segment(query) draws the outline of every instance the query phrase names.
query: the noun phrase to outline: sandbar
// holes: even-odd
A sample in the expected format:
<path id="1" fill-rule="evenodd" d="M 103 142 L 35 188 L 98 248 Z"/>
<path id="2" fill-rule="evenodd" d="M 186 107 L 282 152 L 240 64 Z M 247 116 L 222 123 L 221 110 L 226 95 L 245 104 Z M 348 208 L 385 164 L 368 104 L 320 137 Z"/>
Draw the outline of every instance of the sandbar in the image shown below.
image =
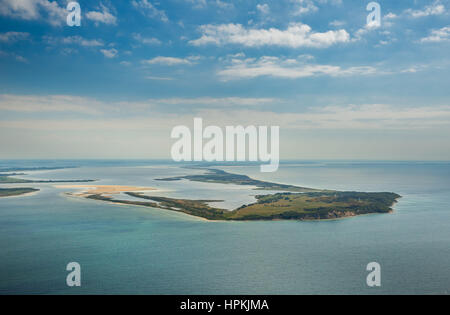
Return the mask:
<path id="1" fill-rule="evenodd" d="M 56 188 L 63 189 L 83 189 L 82 192 L 75 194 L 78 196 L 84 197 L 96 194 L 100 195 L 105 194 L 110 195 L 119 194 L 125 192 L 134 192 L 151 191 L 155 191 L 158 189 L 147 187 L 124 186 L 116 185 L 57 185 Z"/>

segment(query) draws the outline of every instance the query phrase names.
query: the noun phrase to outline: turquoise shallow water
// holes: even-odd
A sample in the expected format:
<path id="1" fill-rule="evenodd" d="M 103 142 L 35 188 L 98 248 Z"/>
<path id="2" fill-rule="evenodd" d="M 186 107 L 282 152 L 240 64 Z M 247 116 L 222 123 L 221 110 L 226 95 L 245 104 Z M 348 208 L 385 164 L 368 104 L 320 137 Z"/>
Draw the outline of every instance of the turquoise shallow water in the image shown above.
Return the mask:
<path id="1" fill-rule="evenodd" d="M 391 215 L 371 215 L 335 221 L 311 222 L 207 222 L 181 214 L 154 209 L 115 205 L 66 197 L 63 191 L 47 184 L 37 185 L 42 190 L 34 196 L 0 199 L 0 293 L 67 294 L 96 293 L 181 294 L 382 294 L 403 293 L 424 294 L 449 293 L 450 286 L 450 163 L 340 163 L 334 162 L 283 164 L 276 174 L 261 174 L 256 167 L 226 167 L 228 171 L 247 174 L 256 178 L 320 188 L 367 191 L 394 191 L 403 196 Z M 147 162 L 102 161 L 26 161 L 30 165 L 83 166 L 73 169 L 27 172 L 29 178 L 55 179 L 100 179 L 99 184 L 158 186 L 164 195 L 189 198 L 226 199 L 226 205 L 253 200 L 255 192 L 232 185 L 209 186 L 202 183 L 158 182 L 153 179 L 193 172 L 173 166 Z M 80 262 L 82 269 L 82 288 L 68 288 L 65 283 L 65 266 L 72 261 Z M 366 287 L 366 265 L 374 260 L 382 265 L 382 288 Z M 0 167 L 23 165 L 23 161 L 1 161 Z"/>

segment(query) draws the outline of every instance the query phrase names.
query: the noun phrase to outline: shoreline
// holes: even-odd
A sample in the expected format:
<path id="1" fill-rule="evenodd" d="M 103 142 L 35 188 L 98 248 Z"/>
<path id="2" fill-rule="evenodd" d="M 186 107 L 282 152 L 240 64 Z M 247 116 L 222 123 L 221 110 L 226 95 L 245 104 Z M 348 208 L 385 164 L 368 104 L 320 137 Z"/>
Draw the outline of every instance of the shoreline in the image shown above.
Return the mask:
<path id="1" fill-rule="evenodd" d="M 168 209 L 164 208 L 130 203 L 128 204 L 121 202 L 121 200 L 113 201 L 115 200 L 109 200 L 89 199 L 90 194 L 86 195 L 70 193 L 62 193 L 66 196 L 71 197 L 77 199 L 86 199 L 121 206 L 128 206 L 151 209 L 156 210 L 167 213 L 167 211 L 185 215 L 191 218 L 195 218 L 197 220 L 205 222 L 217 223 L 232 222 L 244 222 L 272 222 L 281 221 L 279 222 L 287 221 L 308 222 L 312 222 L 335 221 L 359 217 L 363 216 L 381 214 L 393 214 L 395 211 L 394 207 L 398 202 L 398 200 L 394 201 L 389 211 L 384 213 L 376 212 L 359 214 L 351 213 L 336 217 L 320 219 L 322 218 L 288 219 L 260 219 L 256 220 L 246 219 L 242 220 L 238 219 L 232 219 L 226 220 L 220 219 L 214 220 L 192 214 L 182 211 Z M 399 199 L 403 197 L 399 197 Z"/>
<path id="2" fill-rule="evenodd" d="M 52 187 L 59 189 L 80 189 L 80 192 L 74 194 L 81 196 L 86 196 L 98 194 L 102 195 L 104 194 L 108 195 L 112 195 L 119 194 L 125 192 L 141 192 L 150 191 L 155 192 L 160 190 L 150 187 L 127 186 L 123 185 L 55 185 Z"/>
<path id="3" fill-rule="evenodd" d="M 92 202 L 92 201 L 100 203 L 113 204 L 113 205 L 127 207 L 127 206 L 132 207 L 136 207 L 149 209 L 161 211 L 163 213 L 167 214 L 167 211 L 174 213 L 185 215 L 191 217 L 189 218 L 194 218 L 199 221 L 212 222 L 229 222 L 231 221 L 221 220 L 223 221 L 215 220 L 209 220 L 205 218 L 186 213 L 181 211 L 169 210 L 156 207 L 153 207 L 135 204 L 125 204 L 123 203 L 110 200 L 109 201 L 105 201 L 93 199 L 89 199 L 85 196 L 77 195 L 78 194 L 69 193 L 65 192 L 67 193 L 62 193 L 62 195 L 78 200 L 85 200 L 88 202 Z"/>
<path id="4" fill-rule="evenodd" d="M 9 198 L 13 198 L 30 197 L 36 195 L 41 191 L 39 190 L 35 191 L 34 191 L 21 194 L 8 196 L 0 196 L 0 199 L 5 198 L 5 199 Z"/>
<path id="5" fill-rule="evenodd" d="M 254 180 L 244 175 L 234 174 L 212 169 L 207 169 L 207 174 L 193 177 L 175 177 L 163 179 L 158 179 L 163 181 L 180 180 L 198 181 L 207 183 L 222 184 L 228 184 L 233 183 L 251 188 L 255 185 L 263 190 L 271 190 L 280 191 L 255 196 L 257 202 L 246 204 L 231 210 L 209 205 L 220 200 L 200 200 L 155 196 L 150 192 L 157 193 L 162 191 L 153 187 L 128 186 L 124 185 L 54 185 L 58 189 L 76 189 L 77 191 L 65 193 L 69 196 L 106 202 L 117 205 L 137 206 L 181 213 L 200 220 L 209 222 L 252 221 L 302 221 L 309 222 L 313 221 L 338 220 L 368 214 L 388 214 L 393 213 L 395 205 L 402 196 L 391 192 L 365 192 L 318 190 Z M 282 192 L 286 190 L 300 190 L 295 192 Z"/>

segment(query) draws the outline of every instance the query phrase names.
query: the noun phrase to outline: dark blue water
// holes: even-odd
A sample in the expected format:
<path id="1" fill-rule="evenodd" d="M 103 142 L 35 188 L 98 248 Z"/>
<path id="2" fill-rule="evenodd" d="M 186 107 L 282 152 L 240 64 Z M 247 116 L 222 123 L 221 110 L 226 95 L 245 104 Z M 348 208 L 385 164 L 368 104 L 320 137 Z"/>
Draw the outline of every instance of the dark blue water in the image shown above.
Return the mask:
<path id="1" fill-rule="evenodd" d="M 334 221 L 312 222 L 208 222 L 181 214 L 161 210 L 118 205 L 67 197 L 64 190 L 49 184 L 34 185 L 42 190 L 33 196 L 0 199 L 0 293 L 67 294 L 93 293 L 184 294 L 376 294 L 405 293 L 422 294 L 449 293 L 450 286 L 450 163 L 339 163 L 335 162 L 305 163 L 283 164 L 276 174 L 260 174 L 257 167 L 226 167 L 228 171 L 248 174 L 256 178 L 319 188 L 368 191 L 392 191 L 403 195 L 393 214 L 364 216 Z M 78 168 L 29 172 L 27 178 L 50 179 L 100 179 L 99 184 L 155 186 L 165 191 L 160 194 L 190 198 L 221 197 L 231 204 L 237 200 L 251 200 L 256 192 L 231 185 L 210 186 L 200 183 L 158 182 L 153 179 L 191 172 L 161 162 L 89 161 L 27 161 L 27 166 L 20 162 L 2 161 L 0 167 L 73 166 L 83 166 Z M 382 266 L 382 288 L 368 288 L 366 284 L 366 265 L 374 260 Z M 82 270 L 82 288 L 66 287 L 66 265 L 73 261 L 80 263 Z M 8 187 L 25 185 L 2 185 Z"/>

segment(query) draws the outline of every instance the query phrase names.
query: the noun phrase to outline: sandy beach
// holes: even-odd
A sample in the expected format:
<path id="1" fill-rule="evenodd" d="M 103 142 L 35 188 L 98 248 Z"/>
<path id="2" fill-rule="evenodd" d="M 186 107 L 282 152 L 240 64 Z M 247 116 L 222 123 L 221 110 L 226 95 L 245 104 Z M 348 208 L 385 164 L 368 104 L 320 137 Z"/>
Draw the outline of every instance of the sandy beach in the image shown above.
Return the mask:
<path id="1" fill-rule="evenodd" d="M 37 191 L 35 191 L 22 194 L 18 195 L 6 196 L 0 196 L 0 198 L 5 198 L 3 199 L 10 198 L 15 198 L 28 197 L 36 195 L 41 191 L 39 190 Z"/>
<path id="2" fill-rule="evenodd" d="M 101 194 L 112 195 L 119 194 L 125 192 L 136 192 L 151 191 L 155 191 L 158 189 L 147 187 L 124 186 L 116 185 L 58 185 L 54 188 L 63 189 L 81 189 L 81 192 L 75 194 L 75 195 L 83 197 L 96 194 Z"/>

